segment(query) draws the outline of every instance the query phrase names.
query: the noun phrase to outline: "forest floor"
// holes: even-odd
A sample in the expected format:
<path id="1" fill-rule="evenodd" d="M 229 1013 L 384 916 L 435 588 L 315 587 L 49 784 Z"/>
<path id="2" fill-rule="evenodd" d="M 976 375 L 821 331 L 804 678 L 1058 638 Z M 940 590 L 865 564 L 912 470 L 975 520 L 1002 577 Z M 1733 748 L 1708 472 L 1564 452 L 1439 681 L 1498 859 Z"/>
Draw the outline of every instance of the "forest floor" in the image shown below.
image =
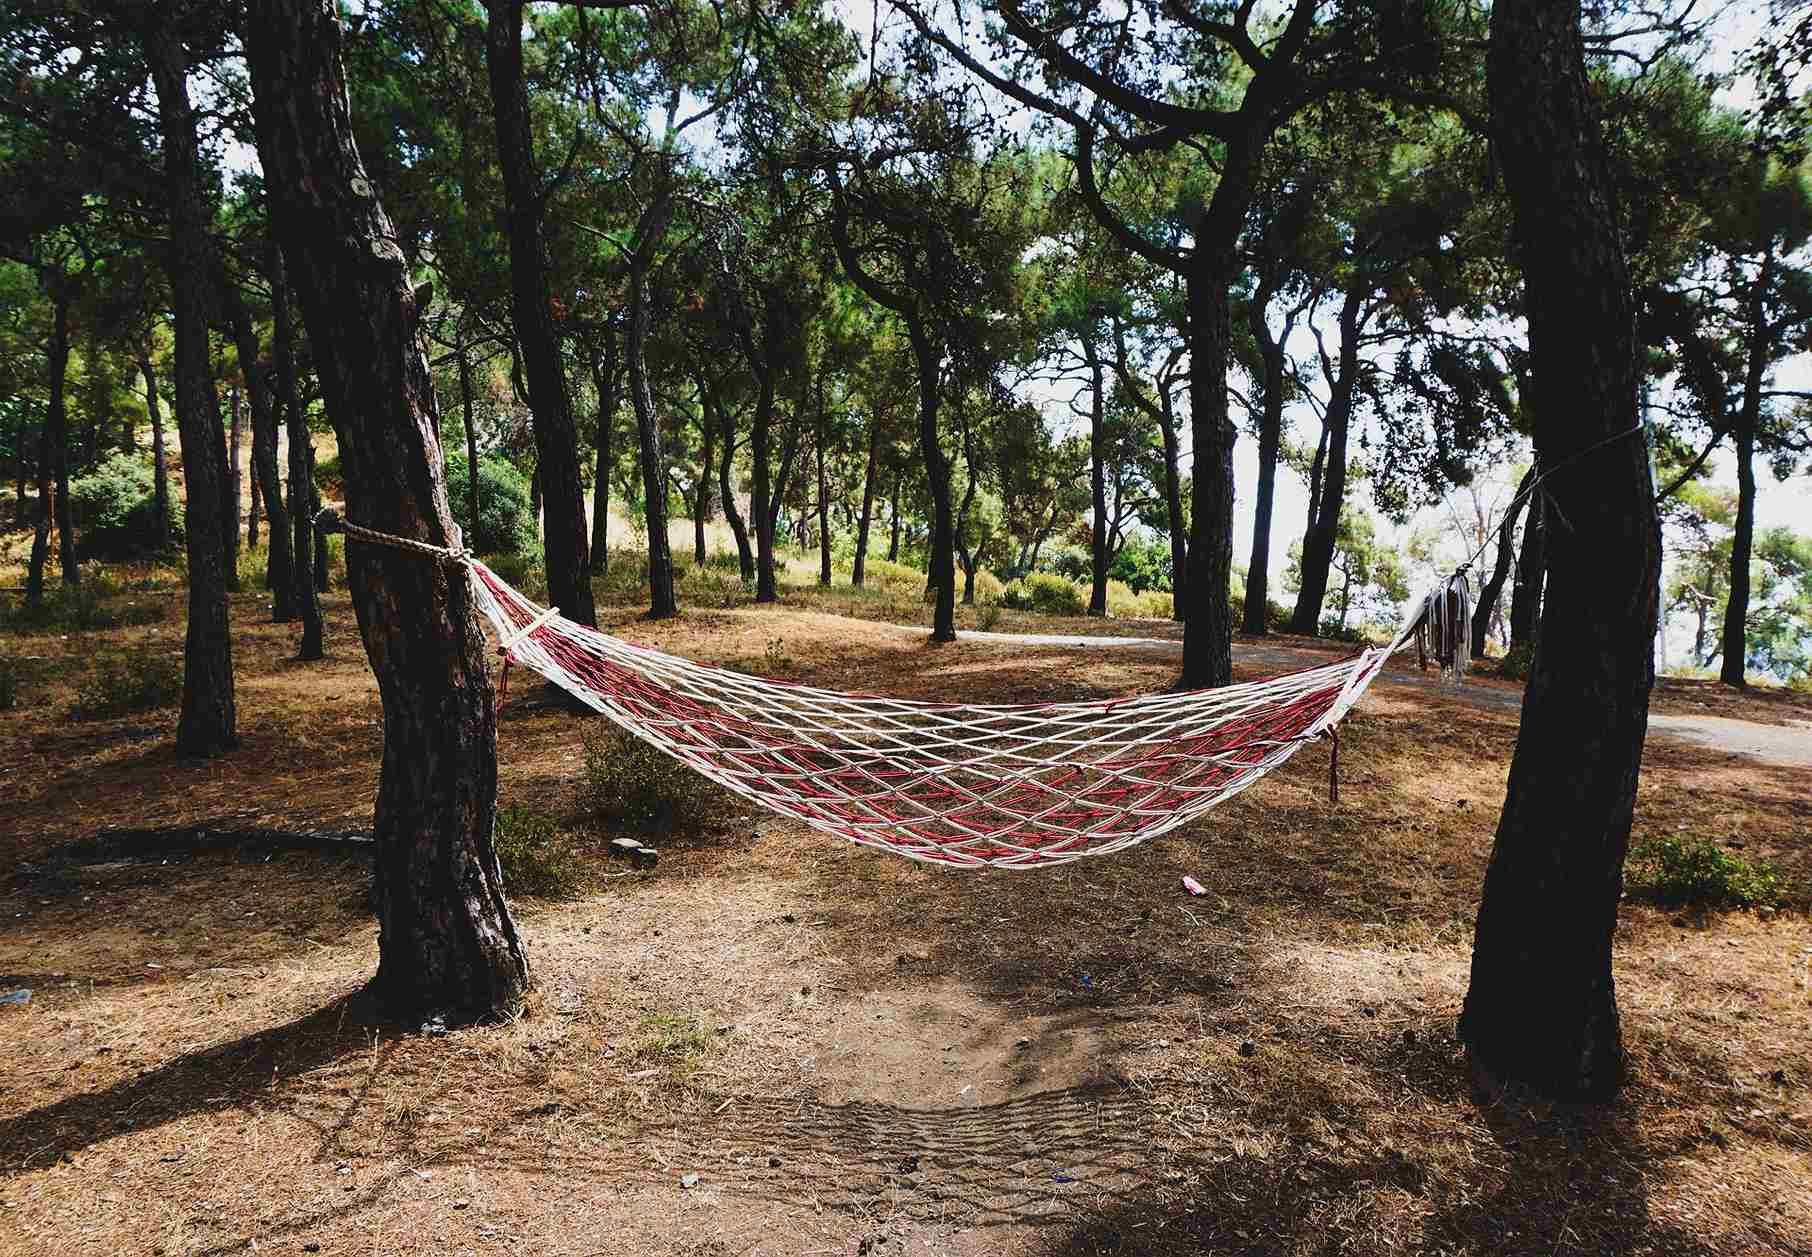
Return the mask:
<path id="1" fill-rule="evenodd" d="M 206 764 L 173 757 L 170 709 L 113 720 L 72 720 L 73 684 L 90 658 L 135 640 L 179 648 L 181 600 L 146 590 L 116 599 L 172 603 L 134 628 L 0 636 L 28 668 L 21 706 L 0 725 L 0 992 L 30 989 L 29 1003 L 0 1006 L 0 1252 L 201 1254 L 231 1252 L 753 1254 L 1731 1254 L 1812 1252 L 1812 810 L 1804 770 L 1656 736 L 1645 755 L 1635 835 L 1699 835 L 1778 865 L 1790 896 L 1780 912 L 1696 913 L 1625 902 L 1615 961 L 1633 1081 L 1606 1111 L 1474 1099 L 1452 1030 L 1467 979 L 1471 925 L 1517 727 L 1517 709 L 1393 674 L 1352 712 L 1342 740 L 1341 803 L 1328 803 L 1326 753 L 1311 747 L 1259 786 L 1194 824 L 1110 859 L 1028 874 L 941 871 L 857 849 L 725 799 L 710 833 L 664 841 L 658 869 L 629 873 L 597 857 L 589 889 L 573 898 L 514 902 L 538 984 L 527 1014 L 507 1025 L 428 1037 L 375 1020 L 360 995 L 377 956 L 363 860 L 327 849 L 128 850 L 71 846 L 112 827 L 177 825 L 357 832 L 368 828 L 381 744 L 380 705 L 344 594 L 328 596 L 328 660 L 303 666 L 254 593 L 233 601 L 242 750 Z M 1175 655 L 970 639 L 939 648 L 884 622 L 898 607 L 800 589 L 779 609 L 724 605 L 651 626 L 625 601 L 605 608 L 606 627 L 650 646 L 826 685 L 935 698 L 1043 699 L 1124 694 L 1170 684 Z M 597 849 L 605 839 L 581 804 L 581 722 L 516 677 L 500 728 L 502 801 L 550 812 Z M 1670 682 L 1655 707 L 1791 728 L 1812 716 L 1803 699 Z M 992 628 L 1169 636 L 1167 626 L 1006 616 Z M 1238 645 L 1242 678 L 1277 670 L 1268 650 Z"/>

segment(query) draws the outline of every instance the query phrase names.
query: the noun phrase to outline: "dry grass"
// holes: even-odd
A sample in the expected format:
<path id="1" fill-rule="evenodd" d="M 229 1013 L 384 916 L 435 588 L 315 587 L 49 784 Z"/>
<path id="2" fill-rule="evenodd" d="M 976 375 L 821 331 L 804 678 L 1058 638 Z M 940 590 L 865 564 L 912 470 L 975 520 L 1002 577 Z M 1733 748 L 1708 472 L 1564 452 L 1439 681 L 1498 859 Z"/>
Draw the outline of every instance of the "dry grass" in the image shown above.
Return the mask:
<path id="1" fill-rule="evenodd" d="M 112 825 L 172 825 L 212 817 L 289 829 L 366 827 L 381 740 L 376 696 L 344 597 L 329 597 L 329 661 L 291 664 L 292 629 L 265 623 L 251 593 L 234 605 L 243 751 L 212 764 L 179 763 L 168 750 L 168 713 L 71 724 L 69 681 L 53 667 L 0 730 L 0 837 L 11 854 L 0 889 L 0 989 L 32 988 L 31 1004 L 0 1009 L 0 1252 L 493 1252 L 650 1254 L 1793 1253 L 1811 1252 L 1812 935 L 1804 778 L 1657 739 L 1648 752 L 1636 829 L 1740 840 L 1790 873 L 1792 904 L 1774 915 L 1680 916 L 1628 904 L 1617 939 L 1617 974 L 1635 1080 L 1620 1105 L 1602 1114 L 1472 1101 L 1452 1030 L 1466 978 L 1471 922 L 1516 725 L 1515 710 L 1472 706 L 1441 690 L 1382 685 L 1351 719 L 1339 807 L 1327 804 L 1325 757 L 1314 748 L 1203 822 L 1107 861 L 1035 874 L 946 872 L 888 859 L 732 806 L 710 831 L 666 846 L 658 871 L 606 878 L 583 900 L 516 904 L 539 984 L 529 1013 L 506 1027 L 424 1039 L 382 1024 L 360 999 L 376 948 L 358 860 L 312 852 L 219 852 L 84 865 L 57 858 L 60 845 Z M 1175 656 L 1132 648 L 1106 656 L 978 643 L 931 649 L 918 635 L 831 615 L 808 590 L 779 608 L 730 608 L 649 626 L 627 605 L 605 613 L 625 636 L 715 662 L 749 664 L 778 638 L 796 679 L 922 696 L 1054 697 L 1122 693 L 1169 683 Z M 581 741 L 573 719 L 514 677 L 501 739 L 503 795 L 580 825 Z M 61 657 L 65 645 L 26 637 L 7 647 Z M 1210 888 L 1202 900 L 1181 894 L 1185 871 Z"/>

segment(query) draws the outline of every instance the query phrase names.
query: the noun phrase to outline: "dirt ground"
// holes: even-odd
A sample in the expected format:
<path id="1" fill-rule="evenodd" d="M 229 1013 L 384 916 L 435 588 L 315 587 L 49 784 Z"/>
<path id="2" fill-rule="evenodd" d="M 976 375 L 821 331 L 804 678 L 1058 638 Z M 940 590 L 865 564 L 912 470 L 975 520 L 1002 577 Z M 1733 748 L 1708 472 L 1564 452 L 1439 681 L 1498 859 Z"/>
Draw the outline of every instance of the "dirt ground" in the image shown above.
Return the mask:
<path id="1" fill-rule="evenodd" d="M 292 663 L 293 636 L 246 593 L 233 606 L 242 750 L 209 764 L 173 758 L 170 710 L 110 721 L 70 720 L 71 679 L 99 645 L 146 636 L 177 649 L 181 614 L 107 633 L 4 636 L 0 648 L 40 661 L 0 732 L 0 991 L 30 989 L 29 1003 L 0 1006 L 0 1253 L 134 1253 L 987 1254 L 1724 1254 L 1812 1252 L 1812 812 L 1804 775 L 1658 740 L 1645 762 L 1636 833 L 1704 835 L 1774 861 L 1790 876 L 1792 903 L 1778 913 L 1680 914 L 1627 902 L 1615 959 L 1634 1080 L 1619 1104 L 1599 1113 L 1472 1098 L 1452 1030 L 1467 978 L 1472 919 L 1516 729 L 1515 710 L 1482 709 L 1437 690 L 1377 689 L 1355 710 L 1342 740 L 1341 803 L 1328 803 L 1326 754 L 1317 747 L 1201 822 L 1109 859 L 1035 873 L 939 871 L 855 848 L 727 801 L 711 834 L 665 844 L 657 870 L 631 873 L 599 859 L 593 889 L 575 899 L 515 902 L 538 985 L 529 1012 L 509 1025 L 426 1037 L 377 1021 L 359 994 L 376 961 L 363 860 L 348 850 L 73 851 L 65 845 L 111 827 L 185 824 L 356 832 L 368 826 L 382 738 L 376 693 L 343 594 L 329 596 L 329 660 Z M 1054 698 L 1122 694 L 1169 684 L 1175 661 L 1155 652 L 1085 652 L 976 641 L 930 648 L 920 636 L 826 612 L 824 596 L 798 593 L 779 609 L 694 610 L 673 625 L 646 625 L 627 604 L 605 612 L 613 632 L 711 662 L 749 664 L 779 656 L 794 679 L 929 698 Z M 601 845 L 578 803 L 581 724 L 515 675 L 501 727 L 503 801 L 545 809 Z M 1772 702 L 1663 692 L 1751 719 Z"/>

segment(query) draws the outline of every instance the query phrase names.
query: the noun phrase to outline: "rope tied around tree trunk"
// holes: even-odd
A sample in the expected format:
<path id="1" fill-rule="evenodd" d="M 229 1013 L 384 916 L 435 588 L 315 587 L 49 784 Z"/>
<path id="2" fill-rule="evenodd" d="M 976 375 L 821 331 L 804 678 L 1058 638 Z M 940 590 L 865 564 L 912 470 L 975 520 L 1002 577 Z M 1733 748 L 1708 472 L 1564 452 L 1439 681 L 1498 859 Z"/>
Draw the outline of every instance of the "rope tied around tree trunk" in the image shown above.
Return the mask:
<path id="1" fill-rule="evenodd" d="M 472 555 L 462 547 L 447 547 L 383 532 L 356 524 L 345 518 L 334 507 L 323 507 L 314 517 L 315 526 L 324 534 L 338 532 L 363 543 L 384 546 L 418 554 L 454 565 L 468 566 L 474 561 Z"/>

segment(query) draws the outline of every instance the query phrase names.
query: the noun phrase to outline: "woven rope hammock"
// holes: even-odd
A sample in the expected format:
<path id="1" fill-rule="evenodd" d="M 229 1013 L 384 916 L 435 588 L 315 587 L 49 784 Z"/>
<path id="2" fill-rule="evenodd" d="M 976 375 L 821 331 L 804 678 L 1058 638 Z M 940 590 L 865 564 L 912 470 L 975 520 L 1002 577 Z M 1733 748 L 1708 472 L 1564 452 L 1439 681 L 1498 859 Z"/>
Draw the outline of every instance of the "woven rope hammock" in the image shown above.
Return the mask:
<path id="1" fill-rule="evenodd" d="M 468 570 L 477 605 L 497 632 L 504 659 L 531 668 L 626 730 L 741 796 L 840 838 L 926 862 L 963 867 L 1034 868 L 1118 852 L 1190 821 L 1254 784 L 1310 741 L 1327 736 L 1339 752 L 1335 726 L 1375 679 L 1388 657 L 1414 638 L 1435 653 L 1452 676 L 1464 671 L 1465 633 L 1452 631 L 1465 603 L 1463 575 L 1447 579 L 1417 610 L 1391 645 L 1267 680 L 1215 689 L 1101 701 L 1031 704 L 936 703 L 832 691 L 710 667 L 623 641 L 540 608 L 469 555 L 406 543 L 456 560 Z M 399 541 L 348 525 L 354 536 Z"/>

